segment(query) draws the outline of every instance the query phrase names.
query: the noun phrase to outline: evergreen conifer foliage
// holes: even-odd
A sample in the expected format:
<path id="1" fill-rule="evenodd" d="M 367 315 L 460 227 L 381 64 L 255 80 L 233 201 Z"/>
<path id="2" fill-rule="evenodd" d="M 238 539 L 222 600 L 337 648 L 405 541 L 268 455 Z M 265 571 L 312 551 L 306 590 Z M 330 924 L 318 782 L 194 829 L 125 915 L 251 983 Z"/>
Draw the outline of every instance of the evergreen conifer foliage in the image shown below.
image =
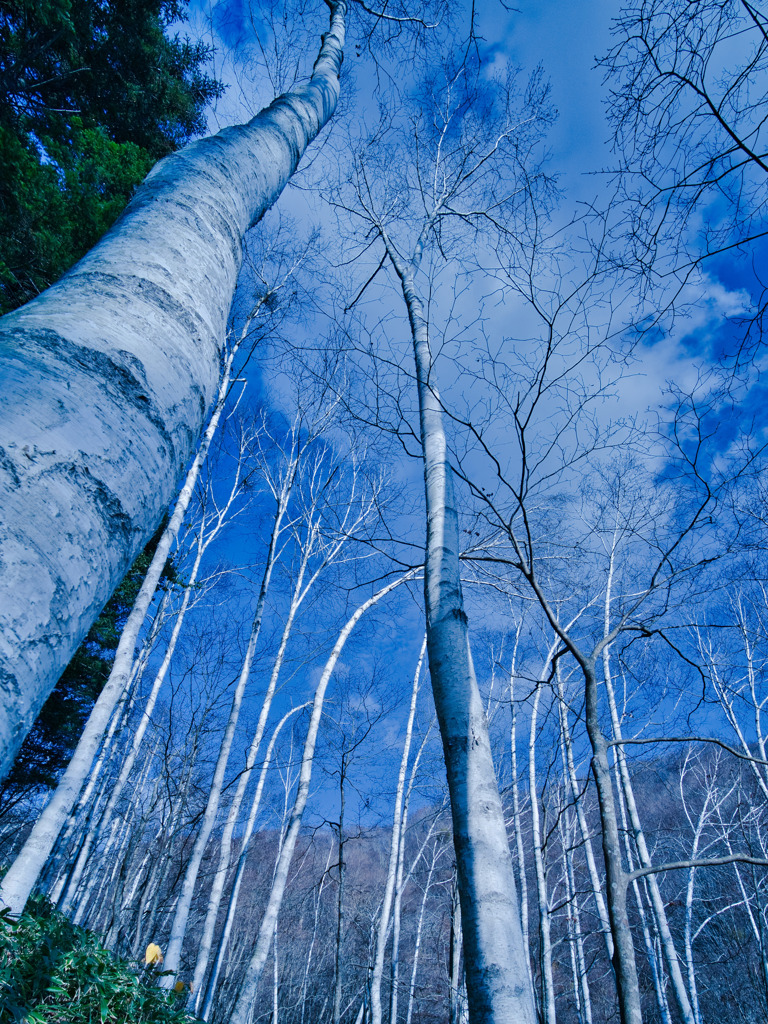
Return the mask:
<path id="1" fill-rule="evenodd" d="M 179 0 L 4 0 L 0 5 L 0 238 L 0 313 L 16 308 L 50 285 L 92 246 L 113 223 L 154 162 L 205 130 L 204 107 L 222 88 L 202 70 L 210 55 L 208 48 L 167 34 L 168 26 L 184 17 L 186 2 Z"/>

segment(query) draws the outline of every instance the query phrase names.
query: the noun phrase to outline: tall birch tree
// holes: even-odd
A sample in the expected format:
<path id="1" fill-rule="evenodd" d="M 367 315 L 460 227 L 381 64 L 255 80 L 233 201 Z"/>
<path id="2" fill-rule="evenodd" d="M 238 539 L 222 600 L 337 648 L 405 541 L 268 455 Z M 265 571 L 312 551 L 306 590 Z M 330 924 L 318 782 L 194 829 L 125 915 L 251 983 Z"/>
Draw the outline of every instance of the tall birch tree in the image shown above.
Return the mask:
<path id="1" fill-rule="evenodd" d="M 331 19 L 309 81 L 281 96 L 248 123 L 196 143 L 157 164 L 116 226 L 56 285 L 0 322 L 0 362 L 5 394 L 0 423 L 3 451 L 0 485 L 5 496 L 0 536 L 3 552 L 0 601 L 0 691 L 6 711 L 0 723 L 0 770 L 4 773 L 63 666 L 167 507 L 214 396 L 227 317 L 242 256 L 242 237 L 281 193 L 305 150 L 336 109 L 347 5 L 343 0 L 328 0 Z"/>
<path id="2" fill-rule="evenodd" d="M 525 210 L 527 194 L 537 176 L 536 145 L 547 122 L 546 90 L 534 76 L 519 108 L 512 79 L 480 89 L 480 68 L 470 60 L 471 45 L 458 65 L 448 63 L 425 87 L 426 99 L 414 110 L 408 126 L 378 132 L 359 153 L 354 174 L 355 205 L 350 212 L 364 224 L 367 239 L 376 238 L 383 252 L 379 268 L 390 266 L 407 318 L 413 352 L 419 424 L 412 432 L 419 440 L 423 457 L 426 511 L 425 597 L 430 675 L 443 744 L 453 820 L 469 1008 L 471 1021 L 534 1020 L 535 1011 L 521 928 L 513 866 L 495 774 L 487 723 L 471 654 L 460 567 L 459 515 L 443 405 L 437 387 L 437 371 L 431 345 L 428 300 L 431 290 L 430 261 L 461 252 L 462 228 L 482 223 L 511 222 Z M 397 145 L 410 155 L 400 176 L 383 175 L 383 146 Z M 373 278 L 359 291 L 356 303 Z"/>

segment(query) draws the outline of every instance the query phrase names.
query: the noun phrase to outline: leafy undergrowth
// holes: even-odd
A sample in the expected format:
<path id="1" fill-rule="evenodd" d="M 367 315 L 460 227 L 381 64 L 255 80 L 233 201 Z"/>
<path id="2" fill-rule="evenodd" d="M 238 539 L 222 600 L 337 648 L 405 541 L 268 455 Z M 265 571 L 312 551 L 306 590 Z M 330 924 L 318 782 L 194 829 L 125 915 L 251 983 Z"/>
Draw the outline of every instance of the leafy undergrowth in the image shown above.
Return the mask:
<path id="1" fill-rule="evenodd" d="M 156 987 L 156 974 L 142 965 L 119 959 L 103 947 L 97 936 L 73 925 L 44 900 L 32 900 L 18 922 L 0 919 L 0 1024 L 19 1022 L 26 1024 L 123 1024 L 192 1024 L 196 1019 L 184 1010 L 183 999 Z"/>

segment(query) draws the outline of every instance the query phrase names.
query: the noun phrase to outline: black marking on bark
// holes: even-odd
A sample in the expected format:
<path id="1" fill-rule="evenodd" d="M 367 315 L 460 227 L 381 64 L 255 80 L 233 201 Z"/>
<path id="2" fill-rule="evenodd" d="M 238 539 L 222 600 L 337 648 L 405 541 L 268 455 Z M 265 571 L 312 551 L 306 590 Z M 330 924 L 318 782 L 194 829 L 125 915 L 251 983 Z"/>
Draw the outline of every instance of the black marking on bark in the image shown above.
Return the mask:
<path id="1" fill-rule="evenodd" d="M 20 479 L 13 460 L 4 448 L 0 448 L 0 469 L 6 472 L 11 478 L 11 482 L 14 487 L 20 487 Z"/>
<path id="2" fill-rule="evenodd" d="M 81 489 L 88 495 L 94 506 L 96 511 L 105 524 L 106 537 L 110 537 L 117 531 L 122 537 L 126 546 L 130 546 L 137 533 L 131 517 L 124 510 L 122 504 L 115 494 L 102 480 L 95 478 L 86 465 L 76 465 L 71 467 L 73 475 L 81 479 Z"/>
<path id="3" fill-rule="evenodd" d="M 102 303 L 107 295 L 112 293 L 122 297 L 137 296 L 150 305 L 168 315 L 169 319 L 178 324 L 192 337 L 195 343 L 208 340 L 209 334 L 205 328 L 201 328 L 202 321 L 191 308 L 181 303 L 160 285 L 141 276 L 117 275 L 89 268 L 88 263 L 79 265 L 84 268 L 77 275 L 79 287 L 90 287 Z"/>
<path id="4" fill-rule="evenodd" d="M 53 330 L 40 328 L 17 328 L 13 333 L 13 338 L 24 351 L 31 354 L 36 347 L 46 360 L 51 358 L 61 373 L 71 373 L 71 366 L 80 366 L 92 379 L 102 382 L 118 405 L 125 411 L 125 405 L 132 407 L 153 426 L 169 449 L 173 452 L 172 438 L 161 417 L 146 394 L 146 380 L 140 361 L 134 357 L 130 357 L 131 369 L 105 353 L 72 342 Z M 137 363 L 141 370 L 142 381 L 136 377 Z M 130 354 L 120 351 L 117 355 L 126 360 Z"/>

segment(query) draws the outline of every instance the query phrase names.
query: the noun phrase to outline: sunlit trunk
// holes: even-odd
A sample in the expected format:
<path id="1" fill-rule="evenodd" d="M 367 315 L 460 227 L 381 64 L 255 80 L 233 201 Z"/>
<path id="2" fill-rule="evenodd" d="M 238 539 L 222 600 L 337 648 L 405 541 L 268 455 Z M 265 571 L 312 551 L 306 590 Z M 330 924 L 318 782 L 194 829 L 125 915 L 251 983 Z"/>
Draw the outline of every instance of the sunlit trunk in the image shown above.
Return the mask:
<path id="1" fill-rule="evenodd" d="M 543 843 L 539 807 L 539 793 L 536 768 L 536 743 L 538 723 L 538 710 L 544 682 L 537 682 L 531 714 L 528 751 L 529 786 L 531 806 L 533 856 L 536 881 L 539 927 L 540 949 L 540 964 L 542 984 L 541 1003 L 541 1013 L 544 1024 L 555 1024 L 556 1018 L 554 983 L 552 967 L 551 918 L 550 914 L 547 879 L 546 854 Z M 555 652 L 551 651 L 540 675 L 545 676 L 551 656 Z"/>
<path id="2" fill-rule="evenodd" d="M 164 159 L 152 171 L 110 233 L 56 285 L 0 322 L 0 370 L 4 399 L 0 411 L 3 570 L 0 574 L 0 699 L 6 712 L 0 720 L 0 774 L 5 772 L 63 668 L 169 504 L 214 397 L 227 318 L 241 262 L 243 235 L 272 205 L 289 180 L 305 150 L 336 109 L 344 34 L 345 1 L 334 0 L 326 33 L 310 81 L 279 98 L 247 124 L 225 130 Z M 2 896 L 16 914 L 24 904 L 23 891 L 15 887 Z"/>

